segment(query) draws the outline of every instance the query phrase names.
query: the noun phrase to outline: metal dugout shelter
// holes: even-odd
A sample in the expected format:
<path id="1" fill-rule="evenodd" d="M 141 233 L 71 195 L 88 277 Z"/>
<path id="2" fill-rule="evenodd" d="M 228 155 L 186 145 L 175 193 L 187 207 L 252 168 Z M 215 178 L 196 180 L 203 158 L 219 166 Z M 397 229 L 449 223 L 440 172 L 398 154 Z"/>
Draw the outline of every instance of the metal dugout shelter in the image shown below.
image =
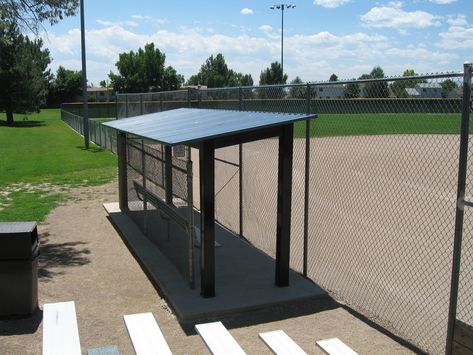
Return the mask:
<path id="1" fill-rule="evenodd" d="M 315 115 L 202 109 L 181 108 L 173 110 L 138 116 L 105 123 L 103 125 L 116 129 L 118 133 L 117 141 L 119 186 L 119 204 L 122 211 L 128 208 L 127 195 L 126 158 L 126 140 L 128 135 L 156 142 L 165 145 L 165 162 L 171 162 L 172 146 L 185 145 L 199 149 L 201 220 L 200 278 L 201 282 L 201 296 L 206 297 L 215 297 L 215 253 L 214 249 L 215 233 L 215 169 L 214 162 L 216 149 L 273 137 L 279 138 L 278 168 L 277 225 L 275 272 L 275 284 L 279 287 L 289 286 L 290 239 L 293 149 L 294 122 L 315 118 Z M 164 203 L 172 207 L 172 186 L 166 185 L 166 198 Z"/>

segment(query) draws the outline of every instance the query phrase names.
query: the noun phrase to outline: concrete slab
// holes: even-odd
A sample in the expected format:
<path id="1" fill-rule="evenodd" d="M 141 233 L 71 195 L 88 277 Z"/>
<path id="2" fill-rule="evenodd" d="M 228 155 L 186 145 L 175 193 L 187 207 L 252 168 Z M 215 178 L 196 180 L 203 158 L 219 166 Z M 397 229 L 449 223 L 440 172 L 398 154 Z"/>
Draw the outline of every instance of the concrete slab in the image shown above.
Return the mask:
<path id="1" fill-rule="evenodd" d="M 176 315 L 180 321 L 196 321 L 200 319 L 244 312 L 270 307 L 275 305 L 297 303 L 304 300 L 323 299 L 328 297 L 327 293 L 311 281 L 303 277 L 296 272 L 290 270 L 290 286 L 279 288 L 274 285 L 275 268 L 273 259 L 245 241 L 239 238 L 221 226 L 216 225 L 216 239 L 222 246 L 215 249 L 216 261 L 216 298 L 204 298 L 200 296 L 199 249 L 194 248 L 196 281 L 195 289 L 191 289 L 177 268 L 150 238 L 146 237 L 130 217 L 120 211 L 117 203 L 106 203 L 104 207 L 108 213 L 111 220 L 132 252 L 153 281 L 158 287 L 172 307 Z"/>

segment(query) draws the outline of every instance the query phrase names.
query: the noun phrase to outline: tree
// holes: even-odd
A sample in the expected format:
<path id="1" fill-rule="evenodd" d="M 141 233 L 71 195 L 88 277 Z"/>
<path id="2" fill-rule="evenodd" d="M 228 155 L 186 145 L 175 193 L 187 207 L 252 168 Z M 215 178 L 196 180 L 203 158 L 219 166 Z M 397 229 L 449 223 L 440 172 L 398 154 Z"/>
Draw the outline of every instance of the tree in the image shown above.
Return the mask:
<path id="1" fill-rule="evenodd" d="M 107 88 L 108 86 L 108 84 L 106 80 L 101 80 L 99 83 L 100 87 L 103 88 Z"/>
<path id="2" fill-rule="evenodd" d="M 82 72 L 80 71 L 68 70 L 61 66 L 59 66 L 55 76 L 52 81 L 49 90 L 48 104 L 57 104 L 74 101 L 81 95 L 82 91 Z"/>
<path id="3" fill-rule="evenodd" d="M 178 88 L 183 81 L 183 77 L 176 72 L 171 66 L 165 67 L 165 54 L 161 52 L 158 48 L 155 48 L 154 43 L 149 43 L 144 46 L 144 49 L 139 48 L 136 53 L 132 51 L 119 54 L 119 59 L 116 64 L 119 74 L 109 73 L 109 77 L 114 90 L 118 92 L 153 92 L 167 90 L 172 90 Z"/>
<path id="4" fill-rule="evenodd" d="M 367 83 L 364 90 L 364 96 L 370 98 L 384 98 L 389 97 L 389 90 L 387 81 L 378 81 Z M 379 66 L 377 66 L 372 69 L 371 73 L 367 75 L 365 74 L 360 78 L 367 79 L 381 79 L 386 78 L 383 69 Z"/>
<path id="5" fill-rule="evenodd" d="M 350 83 L 346 85 L 344 89 L 344 97 L 347 98 L 358 98 L 360 97 L 360 93 L 361 91 L 359 85 L 356 83 Z"/>
<path id="6" fill-rule="evenodd" d="M 403 98 L 408 97 L 408 92 L 407 94 L 406 88 L 413 88 L 419 83 L 424 83 L 427 81 L 423 79 L 407 79 L 403 80 L 396 81 L 391 85 L 391 89 L 394 94 L 398 97 Z M 412 77 L 417 75 L 413 69 L 408 69 L 403 72 L 403 77 Z"/>
<path id="7" fill-rule="evenodd" d="M 270 85 L 285 84 L 287 80 L 287 75 L 283 73 L 281 65 L 277 62 L 273 62 L 269 67 L 261 71 L 259 85 Z M 261 98 L 283 98 L 286 94 L 284 87 L 278 87 L 276 88 L 258 88 L 258 96 Z"/>
<path id="8" fill-rule="evenodd" d="M 38 34 L 39 29 L 43 21 L 47 21 L 52 25 L 63 19 L 66 16 L 71 16 L 75 15 L 78 6 L 79 0 L 2 0 L 0 3 L 0 16 L 3 23 L 9 26 L 15 25 L 20 30 L 25 29 L 29 30 L 35 34 Z"/>
<path id="9" fill-rule="evenodd" d="M 46 100 L 48 82 L 50 74 L 47 68 L 51 61 L 48 49 L 42 49 L 42 39 L 30 40 L 28 36 L 23 36 L 19 31 L 18 26 L 3 21 L 0 26 L 0 111 L 6 111 L 7 124 L 13 124 L 14 120 L 13 113 L 24 113 L 38 112 L 40 107 Z"/>
<path id="10" fill-rule="evenodd" d="M 290 88 L 290 97 L 295 98 L 301 99 L 306 97 L 307 93 L 307 88 L 301 85 L 302 86 L 294 86 Z M 302 79 L 298 76 L 297 76 L 289 83 L 294 84 L 301 84 L 303 83 Z"/>
<path id="11" fill-rule="evenodd" d="M 329 79 L 329 81 L 334 82 L 332 81 L 337 81 L 339 80 L 337 75 L 333 73 L 333 75 L 332 73 Z"/>
<path id="12" fill-rule="evenodd" d="M 262 71 L 261 71 L 259 84 L 262 85 L 266 85 L 285 84 L 287 80 L 287 74 L 283 74 L 281 65 L 277 62 L 273 62 L 270 66 Z"/>
<path id="13" fill-rule="evenodd" d="M 458 87 L 458 84 L 454 81 L 450 79 L 447 79 L 441 83 L 442 93 L 442 97 L 444 98 L 448 97 L 448 96 L 450 92 Z"/>
<path id="14" fill-rule="evenodd" d="M 222 54 L 218 53 L 215 57 L 212 55 L 203 63 L 198 73 L 190 77 L 188 81 L 188 85 L 205 85 L 210 88 L 244 86 L 253 86 L 253 80 L 250 74 L 244 74 L 236 72 L 228 67 Z"/>

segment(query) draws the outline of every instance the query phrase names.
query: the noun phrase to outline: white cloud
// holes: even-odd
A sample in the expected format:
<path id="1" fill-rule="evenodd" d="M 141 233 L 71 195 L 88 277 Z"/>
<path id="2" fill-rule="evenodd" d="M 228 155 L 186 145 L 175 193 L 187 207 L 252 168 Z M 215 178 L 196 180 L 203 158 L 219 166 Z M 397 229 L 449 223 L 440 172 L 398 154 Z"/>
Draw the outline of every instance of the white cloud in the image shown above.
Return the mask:
<path id="1" fill-rule="evenodd" d="M 253 10 L 249 8 L 246 8 L 246 7 L 242 9 L 241 12 L 242 15 L 251 15 L 253 14 Z"/>
<path id="2" fill-rule="evenodd" d="M 138 27 L 139 25 L 136 21 L 132 21 L 130 20 L 126 21 L 116 22 L 105 20 L 98 19 L 96 22 L 104 26 L 112 26 L 116 25 L 134 27 Z"/>
<path id="3" fill-rule="evenodd" d="M 430 2 L 443 5 L 446 4 L 450 4 L 457 1 L 458 0 L 430 0 Z"/>
<path id="4" fill-rule="evenodd" d="M 439 24 L 439 18 L 425 11 L 413 11 L 411 12 L 405 11 L 401 8 L 402 3 L 397 2 L 395 3 L 391 3 L 387 6 L 374 7 L 365 14 L 361 16 L 361 20 L 366 26 L 374 28 L 394 28 L 400 30 L 405 30 L 408 28 L 425 28 L 437 25 Z"/>
<path id="5" fill-rule="evenodd" d="M 448 20 L 447 18 L 447 23 L 451 25 L 452 26 L 464 26 L 468 24 L 467 20 L 465 15 L 458 15 L 456 16 L 449 16 Z"/>
<path id="6" fill-rule="evenodd" d="M 175 31 L 159 30 L 149 34 L 143 34 L 122 25 L 111 24 L 108 26 L 87 30 L 86 34 L 88 73 L 90 81 L 96 84 L 107 77 L 110 70 L 116 72 L 115 64 L 120 53 L 134 51 L 150 42 L 154 42 L 156 46 L 166 54 L 166 65 L 172 65 L 178 72 L 188 78 L 199 70 L 200 65 L 212 54 L 223 53 L 229 66 L 238 72 L 251 73 L 256 84 L 262 70 L 272 62 L 280 58 L 280 37 L 270 25 L 260 25 L 260 30 L 264 32 L 257 35 L 235 31 L 233 35 L 209 33 L 208 29 L 183 27 Z M 400 62 L 419 71 L 420 64 L 425 68 L 439 68 L 439 63 L 455 58 L 445 50 L 431 51 L 420 47 L 392 48 L 387 37 L 381 35 L 361 32 L 340 35 L 325 31 L 306 35 L 288 35 L 285 44 L 285 68 L 291 79 L 297 75 L 306 80 L 326 80 L 332 71 L 342 78 L 350 78 L 370 71 L 373 66 L 381 64 L 386 73 L 397 68 L 393 63 Z M 61 35 L 50 33 L 44 40 L 54 60 L 51 68 L 54 72 L 60 64 L 75 71 L 80 69 L 80 29 L 75 29 Z M 392 73 L 402 72 L 402 68 Z M 275 38 L 270 37 L 274 31 Z"/>
<path id="7" fill-rule="evenodd" d="M 433 61 L 437 62 L 441 64 L 447 64 L 453 60 L 458 58 L 457 54 L 445 52 L 432 51 L 420 46 L 416 48 L 408 48 L 404 49 L 396 48 L 390 48 L 385 51 L 385 53 L 387 56 L 413 59 L 427 61 Z"/>
<path id="8" fill-rule="evenodd" d="M 327 8 L 336 8 L 344 5 L 350 1 L 351 0 L 314 0 L 313 4 L 318 5 Z"/>
<path id="9" fill-rule="evenodd" d="M 466 25 L 464 26 L 453 26 L 449 27 L 447 31 L 439 33 L 440 40 L 437 46 L 446 49 L 473 49 L 473 26 Z"/>

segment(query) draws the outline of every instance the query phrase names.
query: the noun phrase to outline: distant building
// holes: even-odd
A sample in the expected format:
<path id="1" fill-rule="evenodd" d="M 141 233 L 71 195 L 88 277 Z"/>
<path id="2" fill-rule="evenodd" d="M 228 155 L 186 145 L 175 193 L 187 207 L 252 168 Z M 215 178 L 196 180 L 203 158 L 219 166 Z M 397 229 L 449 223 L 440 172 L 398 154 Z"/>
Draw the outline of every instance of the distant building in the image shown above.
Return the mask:
<path id="1" fill-rule="evenodd" d="M 420 97 L 420 93 L 414 88 L 405 88 L 406 93 L 408 98 L 418 98 Z"/>
<path id="2" fill-rule="evenodd" d="M 114 88 L 94 87 L 88 87 L 87 90 L 88 96 L 90 101 L 101 102 L 115 101 L 116 97 L 116 95 L 113 89 Z"/>
<path id="3" fill-rule="evenodd" d="M 442 96 L 442 88 L 440 84 L 436 83 L 419 83 L 415 85 L 415 89 L 418 91 L 420 99 L 421 98 L 441 98 Z"/>
<path id="4" fill-rule="evenodd" d="M 340 84 L 336 85 L 317 85 L 315 88 L 315 94 L 317 97 L 324 98 L 343 98 L 344 96 L 345 89 L 344 85 Z"/>

